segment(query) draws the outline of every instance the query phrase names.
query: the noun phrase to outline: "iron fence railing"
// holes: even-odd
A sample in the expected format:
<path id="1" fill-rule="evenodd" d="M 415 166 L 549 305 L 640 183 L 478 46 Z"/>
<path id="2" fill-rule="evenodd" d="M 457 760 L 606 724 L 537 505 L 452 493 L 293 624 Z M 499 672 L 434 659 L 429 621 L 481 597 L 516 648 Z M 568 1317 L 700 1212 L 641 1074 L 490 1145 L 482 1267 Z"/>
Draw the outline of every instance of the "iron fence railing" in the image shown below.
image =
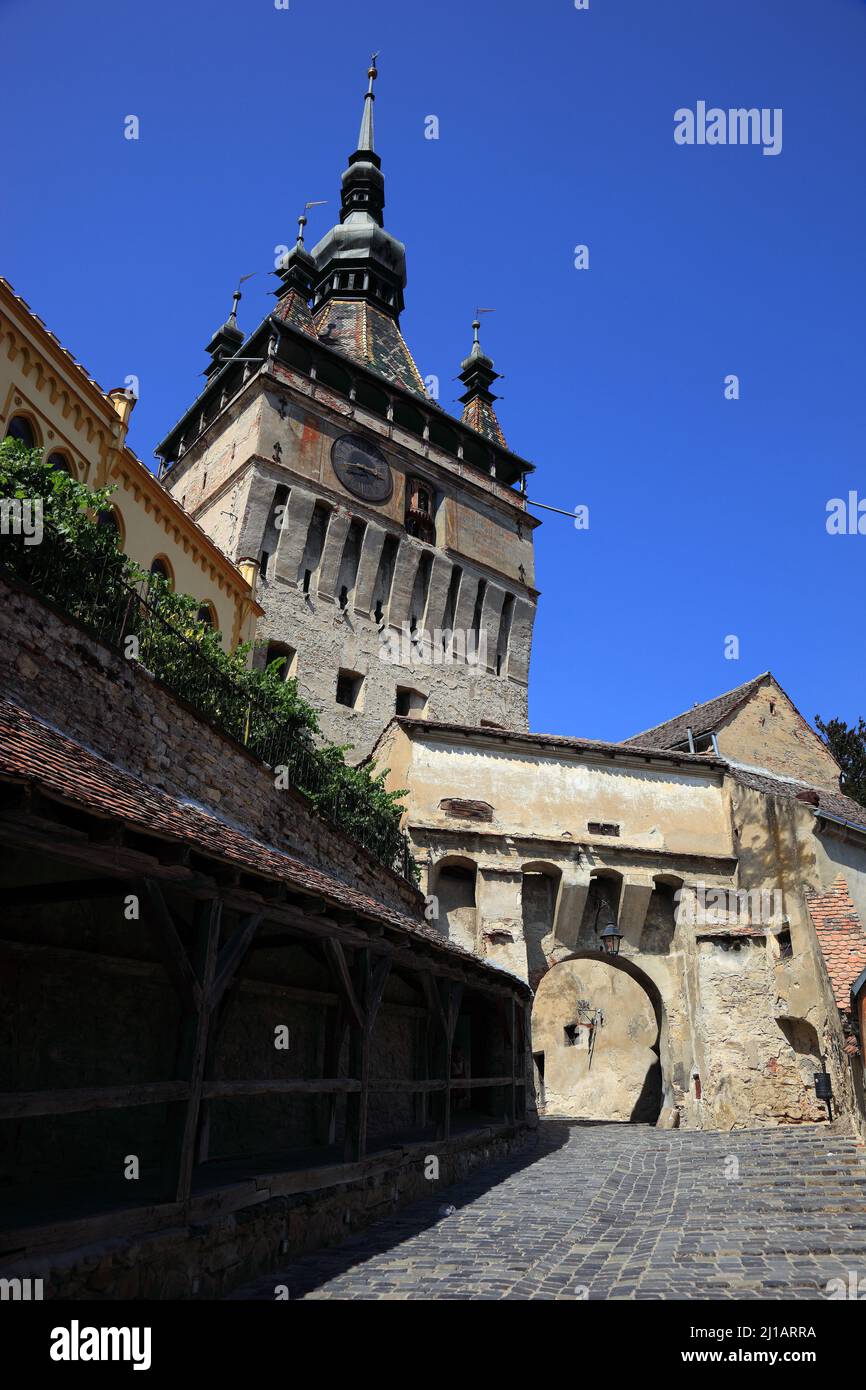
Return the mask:
<path id="1" fill-rule="evenodd" d="M 125 557 L 111 547 L 82 548 L 46 524 L 40 544 L 27 545 L 21 535 L 0 536 L 0 570 L 59 608 L 98 639 L 143 666 L 198 713 L 269 767 L 284 769 L 286 783 L 312 801 L 318 811 L 336 827 L 347 832 L 381 862 L 411 882 L 417 877 L 408 839 L 388 814 L 370 803 L 362 788 L 340 783 L 307 730 L 287 723 L 283 712 L 268 707 L 266 696 L 250 690 L 218 667 L 192 637 L 181 631 L 166 612 L 171 600 L 151 576 L 132 585 L 124 571 Z"/>

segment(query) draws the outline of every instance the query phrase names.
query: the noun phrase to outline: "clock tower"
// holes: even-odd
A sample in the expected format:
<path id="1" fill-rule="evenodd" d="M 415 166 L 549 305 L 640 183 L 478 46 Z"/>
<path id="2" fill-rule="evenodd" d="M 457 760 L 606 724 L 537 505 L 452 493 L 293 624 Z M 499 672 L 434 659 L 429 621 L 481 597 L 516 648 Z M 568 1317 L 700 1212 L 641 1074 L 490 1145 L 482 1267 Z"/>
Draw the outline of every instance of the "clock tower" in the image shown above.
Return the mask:
<path id="1" fill-rule="evenodd" d="M 247 336 L 237 326 L 236 307 L 209 341 L 204 390 L 157 448 L 165 484 L 203 529 L 253 577 L 265 614 L 259 625 L 256 664 L 283 659 L 282 671 L 319 710 L 324 733 L 364 757 L 394 714 L 465 724 L 526 729 L 529 658 L 535 609 L 533 533 L 538 521 L 526 511 L 525 480 L 533 466 L 508 449 L 495 411 L 495 365 L 482 349 L 476 322 L 471 350 L 461 366 L 463 416 L 450 416 L 429 394 L 399 327 L 407 275 L 405 247 L 384 228 L 384 179 L 374 141 L 375 61 L 370 67 L 358 143 L 343 174 L 340 221 L 309 251 L 301 216 L 296 244 L 278 263 L 274 310 Z"/>

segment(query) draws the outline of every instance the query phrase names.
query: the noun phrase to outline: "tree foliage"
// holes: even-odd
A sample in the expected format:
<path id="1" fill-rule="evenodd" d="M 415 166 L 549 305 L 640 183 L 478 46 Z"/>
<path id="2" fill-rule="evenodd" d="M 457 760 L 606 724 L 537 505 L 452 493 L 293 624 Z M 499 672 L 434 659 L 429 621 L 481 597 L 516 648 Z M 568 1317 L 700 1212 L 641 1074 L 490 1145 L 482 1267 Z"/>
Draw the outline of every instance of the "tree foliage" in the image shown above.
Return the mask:
<path id="1" fill-rule="evenodd" d="M 841 788 L 844 793 L 866 808 L 866 721 L 861 717 L 856 726 L 848 726 L 845 721 L 835 718 L 825 721 L 816 716 L 816 725 L 825 742 L 842 769 Z"/>
<path id="2" fill-rule="evenodd" d="M 75 580 L 44 596 L 64 604 L 74 617 L 84 615 L 83 600 L 76 608 L 76 595 L 86 594 L 88 617 L 97 605 L 100 632 L 119 630 L 138 636 L 142 664 L 211 721 L 272 762 L 282 760 L 292 769 L 291 785 L 304 792 L 316 809 L 341 825 L 388 862 L 396 862 L 403 841 L 399 829 L 404 792 L 386 790 L 386 773 L 347 765 L 345 755 L 349 748 L 324 740 L 317 711 L 299 694 L 296 679 L 283 677 L 283 656 L 260 670 L 250 666 L 251 643 L 226 652 L 219 632 L 199 620 L 200 600 L 174 591 L 162 577 L 145 572 L 120 550 L 114 528 L 98 524 L 110 508 L 111 489 L 92 490 L 62 470 L 48 467 L 40 450 L 29 450 L 19 441 L 9 438 L 0 443 L 0 497 L 41 501 L 44 525 L 52 544 L 67 556 L 67 575 Z M 39 566 L 31 562 L 24 575 L 39 588 Z M 19 565 L 31 561 L 35 550 L 17 546 Z"/>

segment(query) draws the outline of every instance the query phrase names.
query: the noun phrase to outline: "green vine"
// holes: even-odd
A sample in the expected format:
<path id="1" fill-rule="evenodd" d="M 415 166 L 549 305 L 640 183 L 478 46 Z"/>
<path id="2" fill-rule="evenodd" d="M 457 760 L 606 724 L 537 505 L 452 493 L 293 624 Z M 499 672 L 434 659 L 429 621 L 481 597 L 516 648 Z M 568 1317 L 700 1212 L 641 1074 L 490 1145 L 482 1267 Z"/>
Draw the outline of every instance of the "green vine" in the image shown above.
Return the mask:
<path id="1" fill-rule="evenodd" d="M 9 438 L 0 443 L 0 499 L 40 500 L 44 529 L 73 551 L 75 593 L 68 584 L 50 598 L 65 604 L 73 616 L 83 616 L 83 599 L 76 608 L 76 593 L 91 595 L 86 617 L 94 619 L 92 593 L 96 589 L 100 631 L 110 619 L 123 614 L 125 633 L 134 629 L 141 639 L 141 662 L 203 715 L 269 761 L 281 752 L 294 772 L 292 784 L 307 796 L 316 810 L 343 827 L 386 862 L 397 865 L 405 842 L 399 827 L 405 791 L 389 791 L 384 784 L 388 773 L 346 764 L 347 747 L 333 744 L 323 738 L 317 711 L 299 695 L 296 679 L 282 677 L 283 657 L 255 670 L 250 663 L 252 644 L 246 643 L 227 653 L 220 633 L 198 619 L 200 600 L 174 591 L 162 577 L 146 573 L 118 548 L 115 528 L 104 524 L 110 511 L 111 489 L 93 490 L 60 469 L 49 468 L 40 450 L 29 450 L 19 441 Z M 21 569 L 39 547 L 9 546 L 5 536 L 0 558 L 16 557 Z M 130 588 L 144 596 L 147 606 L 130 604 Z M 418 870 L 410 856 L 407 868 L 417 882 Z"/>

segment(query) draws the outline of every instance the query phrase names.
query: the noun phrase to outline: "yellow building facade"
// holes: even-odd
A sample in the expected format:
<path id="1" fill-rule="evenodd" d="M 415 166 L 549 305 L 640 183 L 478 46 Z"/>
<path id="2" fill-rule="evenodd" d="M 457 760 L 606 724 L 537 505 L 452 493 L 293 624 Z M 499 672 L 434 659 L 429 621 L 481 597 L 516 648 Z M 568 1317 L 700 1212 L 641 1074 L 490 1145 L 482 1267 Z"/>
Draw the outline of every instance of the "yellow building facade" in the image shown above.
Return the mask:
<path id="1" fill-rule="evenodd" d="M 163 574 L 178 592 L 191 595 L 200 601 L 202 616 L 222 633 L 227 650 L 253 638 L 260 612 L 249 577 L 230 561 L 127 445 L 126 436 L 135 396 L 125 388 L 103 391 L 4 278 L 0 277 L 0 438 L 10 434 L 44 450 L 46 457 L 92 488 L 113 487 L 112 510 L 123 551 L 144 570 Z"/>

